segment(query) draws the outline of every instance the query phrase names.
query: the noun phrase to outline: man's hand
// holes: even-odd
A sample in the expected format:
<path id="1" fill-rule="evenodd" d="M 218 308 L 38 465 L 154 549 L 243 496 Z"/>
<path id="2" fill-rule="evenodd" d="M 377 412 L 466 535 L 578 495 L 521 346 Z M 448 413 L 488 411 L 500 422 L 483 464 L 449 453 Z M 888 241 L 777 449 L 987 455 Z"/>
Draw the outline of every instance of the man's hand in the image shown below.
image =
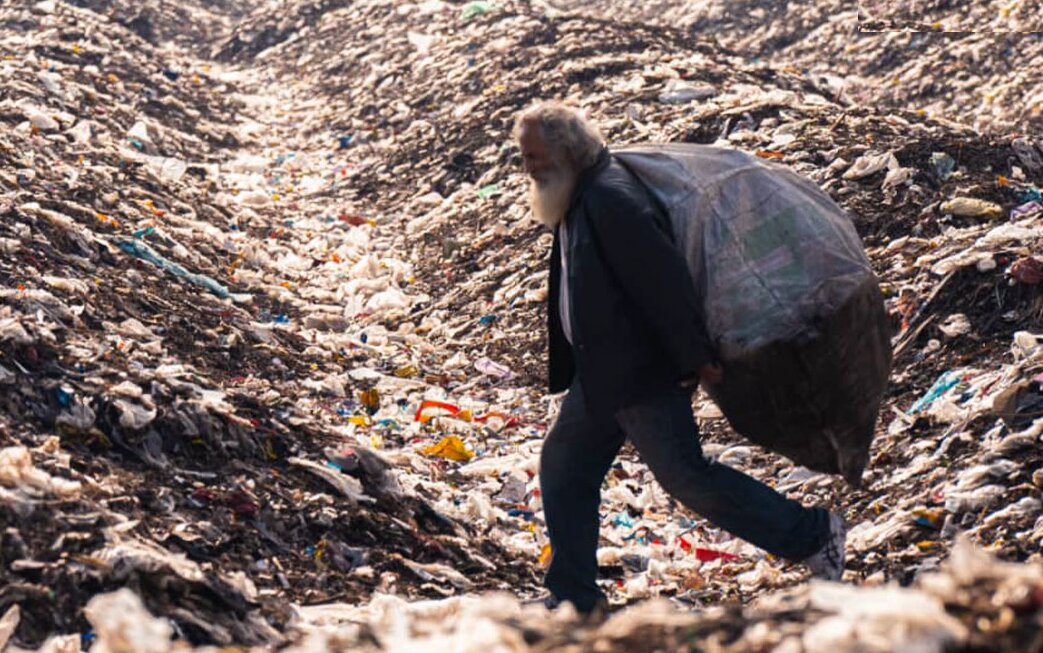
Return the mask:
<path id="1" fill-rule="evenodd" d="M 719 384 L 723 379 L 723 369 L 721 365 L 716 363 L 710 363 L 702 366 L 697 374 L 683 380 L 680 384 L 682 388 L 693 390 L 697 387 L 700 382 L 707 384 Z"/>

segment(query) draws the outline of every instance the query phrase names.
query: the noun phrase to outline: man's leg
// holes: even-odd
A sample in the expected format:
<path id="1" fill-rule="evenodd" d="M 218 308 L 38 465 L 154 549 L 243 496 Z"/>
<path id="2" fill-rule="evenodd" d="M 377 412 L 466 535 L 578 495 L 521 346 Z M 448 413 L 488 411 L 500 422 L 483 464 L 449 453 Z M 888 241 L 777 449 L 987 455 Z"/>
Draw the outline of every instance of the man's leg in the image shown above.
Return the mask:
<path id="1" fill-rule="evenodd" d="M 803 560 L 822 548 L 829 534 L 829 515 L 824 508 L 804 508 L 799 502 L 788 499 L 752 477 L 705 458 L 702 453 L 689 393 L 679 389 L 637 403 L 617 412 L 615 418 L 664 489 L 688 507 L 721 528 L 775 555 L 796 561 Z"/>
<path id="2" fill-rule="evenodd" d="M 599 416 L 588 413 L 578 382 L 574 382 L 563 402 L 560 414 L 544 441 L 540 463 L 540 483 L 544 513 L 552 548 L 551 562 L 544 583 L 557 599 L 571 601 L 580 612 L 589 612 L 603 595 L 595 584 L 597 572 L 596 552 L 599 536 L 600 487 L 608 470 L 624 440 L 622 432 L 611 416 Z"/>

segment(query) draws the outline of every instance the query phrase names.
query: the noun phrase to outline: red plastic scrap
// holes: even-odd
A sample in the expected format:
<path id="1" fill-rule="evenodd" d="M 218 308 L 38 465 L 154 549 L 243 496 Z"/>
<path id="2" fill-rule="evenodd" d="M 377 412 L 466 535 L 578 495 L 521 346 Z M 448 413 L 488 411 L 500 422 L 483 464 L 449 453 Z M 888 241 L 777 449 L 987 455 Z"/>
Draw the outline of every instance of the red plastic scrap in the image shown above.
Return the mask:
<path id="1" fill-rule="evenodd" d="M 740 559 L 740 557 L 734 554 L 710 549 L 694 547 L 694 553 L 697 560 L 704 562 L 709 562 L 720 559 L 726 562 L 734 561 Z"/>
<path id="2" fill-rule="evenodd" d="M 259 510 L 260 506 L 250 495 L 239 489 L 228 492 L 224 498 L 224 504 L 238 515 L 246 515 L 248 516 L 256 514 Z"/>
<path id="3" fill-rule="evenodd" d="M 728 562 L 740 559 L 740 556 L 733 554 L 721 551 L 693 546 L 688 540 L 683 537 L 678 537 L 676 541 L 684 552 L 694 553 L 697 560 L 704 562 L 709 562 L 720 559 Z"/>
<path id="4" fill-rule="evenodd" d="M 366 218 L 362 216 L 353 214 L 342 214 L 339 216 L 339 220 L 347 223 L 353 226 L 360 226 L 365 224 L 368 222 Z"/>

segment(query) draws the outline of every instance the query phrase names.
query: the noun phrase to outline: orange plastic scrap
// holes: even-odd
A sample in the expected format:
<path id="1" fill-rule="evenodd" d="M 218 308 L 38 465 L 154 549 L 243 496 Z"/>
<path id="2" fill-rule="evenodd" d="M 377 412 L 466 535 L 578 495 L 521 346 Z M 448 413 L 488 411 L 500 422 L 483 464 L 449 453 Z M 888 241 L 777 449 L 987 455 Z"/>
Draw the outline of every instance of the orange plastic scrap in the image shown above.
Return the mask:
<path id="1" fill-rule="evenodd" d="M 433 400 L 423 400 L 415 414 L 414 420 L 425 424 L 434 418 L 445 415 L 431 414 L 428 409 L 434 409 L 438 411 L 445 411 L 450 416 L 469 422 L 485 423 L 491 419 L 499 419 L 504 421 L 504 428 L 514 426 L 520 423 L 518 419 L 500 411 L 493 411 L 475 416 L 469 409 L 462 409 L 455 405 L 449 403 Z"/>
<path id="2" fill-rule="evenodd" d="M 543 567 L 548 567 L 552 557 L 552 546 L 548 543 L 543 546 L 538 558 L 539 564 Z"/>
<path id="3" fill-rule="evenodd" d="M 504 428 L 518 425 L 520 423 L 518 419 L 500 411 L 491 411 L 485 414 L 474 418 L 474 422 L 484 423 L 491 419 L 500 419 L 504 424 Z"/>
<path id="4" fill-rule="evenodd" d="M 371 388 L 359 392 L 359 398 L 360 402 L 366 409 L 376 410 L 380 405 L 380 395 L 376 388 Z"/>
<path id="5" fill-rule="evenodd" d="M 438 415 L 425 414 L 425 409 L 434 408 L 448 411 L 449 414 L 454 416 L 460 413 L 461 409 L 455 405 L 444 402 L 433 400 L 423 400 L 415 415 L 414 420 L 422 423 L 426 423 Z"/>
<path id="6" fill-rule="evenodd" d="M 436 444 L 421 449 L 421 453 L 438 456 L 444 458 L 460 462 L 466 462 L 475 456 L 474 452 L 468 449 L 461 439 L 457 436 L 445 436 Z"/>
<path id="7" fill-rule="evenodd" d="M 755 155 L 761 158 L 772 159 L 779 159 L 784 158 L 785 154 L 784 152 L 779 151 L 763 150 L 755 151 Z"/>

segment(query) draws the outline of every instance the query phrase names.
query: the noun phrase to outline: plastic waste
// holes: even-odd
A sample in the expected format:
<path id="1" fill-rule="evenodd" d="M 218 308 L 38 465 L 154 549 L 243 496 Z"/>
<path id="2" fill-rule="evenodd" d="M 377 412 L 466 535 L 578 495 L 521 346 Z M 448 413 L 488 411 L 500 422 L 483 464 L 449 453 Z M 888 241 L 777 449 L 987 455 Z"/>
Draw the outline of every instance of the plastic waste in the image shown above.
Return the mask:
<path id="1" fill-rule="evenodd" d="M 1029 170 L 1034 172 L 1043 169 L 1043 155 L 1033 145 L 1027 138 L 1016 138 L 1011 142 L 1011 146 L 1021 163 Z"/>
<path id="2" fill-rule="evenodd" d="M 1038 498 L 1029 496 L 1020 499 L 1012 504 L 990 514 L 983 520 L 981 526 L 986 529 L 1002 525 L 1008 525 L 1020 523 L 1025 523 L 1028 519 L 1035 520 L 1043 509 L 1043 503 Z"/>
<path id="3" fill-rule="evenodd" d="M 502 192 L 497 184 L 489 184 L 478 189 L 477 193 L 479 197 L 484 200 L 502 194 Z"/>
<path id="4" fill-rule="evenodd" d="M 740 559 L 740 557 L 730 553 L 698 547 L 693 547 L 692 552 L 695 558 L 702 562 L 711 562 L 717 560 L 722 560 L 726 562 L 735 561 Z"/>
<path id="5" fill-rule="evenodd" d="M 425 447 L 420 450 L 423 454 L 436 456 L 459 462 L 468 462 L 475 456 L 474 452 L 467 448 L 461 439 L 457 436 L 444 436 L 438 443 Z"/>
<path id="6" fill-rule="evenodd" d="M 1037 259 L 1033 257 L 1023 257 L 1016 260 L 1010 267 L 1008 271 L 1011 277 L 1020 282 L 1029 285 L 1036 285 L 1043 281 L 1043 264 Z"/>
<path id="7" fill-rule="evenodd" d="M 372 503 L 376 500 L 365 494 L 361 482 L 357 479 L 340 471 L 318 463 L 300 458 L 293 457 L 286 459 L 288 463 L 304 468 L 320 478 L 326 481 L 353 504 L 360 503 Z"/>
<path id="8" fill-rule="evenodd" d="M 28 448 L 19 446 L 0 448 L 0 492 L 5 488 L 10 488 L 23 498 L 46 497 L 56 497 L 62 499 L 76 499 L 81 493 L 81 482 L 53 476 L 34 465 Z"/>
<path id="9" fill-rule="evenodd" d="M 942 181 L 947 181 L 952 175 L 955 169 L 956 162 L 949 154 L 938 152 L 933 152 L 930 157 L 930 163 L 936 177 Z"/>
<path id="10" fill-rule="evenodd" d="M 1043 205 L 1038 201 L 1032 200 L 1019 205 L 1011 209 L 1010 216 L 1011 220 L 1019 220 L 1034 217 L 1043 214 Z"/>
<path id="11" fill-rule="evenodd" d="M 173 630 L 169 624 L 152 616 L 144 606 L 138 595 L 128 588 L 123 588 L 111 593 L 98 595 L 89 602 L 84 611 L 85 616 L 92 624 L 98 635 L 98 640 L 91 650 L 101 653 L 166 653 L 172 650 Z"/>
<path id="12" fill-rule="evenodd" d="M 53 131 L 57 131 L 61 125 L 56 119 L 47 113 L 35 107 L 28 107 L 24 112 L 26 119 L 31 123 L 33 127 L 46 132 Z"/>
<path id="13" fill-rule="evenodd" d="M 963 380 L 964 374 L 962 370 L 954 370 L 943 373 L 928 390 L 925 395 L 916 401 L 908 410 L 908 414 L 915 414 L 925 409 L 941 396 L 954 387 Z"/>
<path id="14" fill-rule="evenodd" d="M 476 17 L 491 11 L 496 7 L 493 3 L 483 0 L 477 0 L 468 3 L 462 7 L 460 14 L 461 19 L 466 22 L 471 20 Z"/>
<path id="15" fill-rule="evenodd" d="M 970 333 L 972 327 L 968 317 L 964 314 L 954 314 L 947 317 L 943 323 L 939 324 L 938 328 L 947 337 L 952 338 Z"/>
<path id="16" fill-rule="evenodd" d="M 188 167 L 186 162 L 176 158 L 168 157 L 146 156 L 144 160 L 147 168 L 155 174 L 160 180 L 170 183 L 175 183 L 180 181 L 186 172 Z"/>
<path id="17" fill-rule="evenodd" d="M 964 197 L 956 197 L 942 203 L 938 209 L 942 212 L 958 216 L 973 217 L 980 217 L 994 219 L 1004 216 L 1002 207 L 997 204 L 976 198 Z"/>
<path id="18" fill-rule="evenodd" d="M 120 239 L 116 241 L 120 249 L 127 253 L 147 261 L 174 275 L 185 279 L 192 283 L 206 288 L 219 297 L 239 302 L 247 302 L 253 298 L 248 294 L 232 294 L 227 287 L 208 276 L 190 272 L 180 265 L 159 254 L 147 244 L 138 239 Z"/>
<path id="19" fill-rule="evenodd" d="M 668 104 L 682 104 L 705 99 L 712 97 L 717 94 L 717 90 L 710 84 L 695 84 L 681 80 L 673 79 L 667 82 L 658 97 L 659 101 Z"/>
<path id="20" fill-rule="evenodd" d="M 993 505 L 1005 495 L 1007 489 L 1001 485 L 991 484 L 968 490 L 953 490 L 945 492 L 945 508 L 947 512 L 957 514 L 980 511 Z"/>
<path id="21" fill-rule="evenodd" d="M 841 176 L 845 179 L 850 180 L 859 180 L 886 169 L 897 169 L 899 165 L 897 160 L 893 153 L 889 152 L 882 153 L 868 153 L 856 159 L 852 166 Z"/>
<path id="22" fill-rule="evenodd" d="M 506 366 L 497 363 L 488 358 L 481 358 L 474 363 L 475 369 L 484 374 L 495 377 L 502 380 L 509 380 L 513 375 L 512 371 Z"/>
<path id="23" fill-rule="evenodd" d="M 943 651 L 949 646 L 964 639 L 967 634 L 966 628 L 955 618 L 947 614 L 942 603 L 916 591 L 896 587 L 862 588 L 812 581 L 810 591 L 810 603 L 813 608 L 833 615 L 820 621 L 806 631 L 802 638 L 803 650 L 809 653 L 852 653 L 868 651 Z"/>

